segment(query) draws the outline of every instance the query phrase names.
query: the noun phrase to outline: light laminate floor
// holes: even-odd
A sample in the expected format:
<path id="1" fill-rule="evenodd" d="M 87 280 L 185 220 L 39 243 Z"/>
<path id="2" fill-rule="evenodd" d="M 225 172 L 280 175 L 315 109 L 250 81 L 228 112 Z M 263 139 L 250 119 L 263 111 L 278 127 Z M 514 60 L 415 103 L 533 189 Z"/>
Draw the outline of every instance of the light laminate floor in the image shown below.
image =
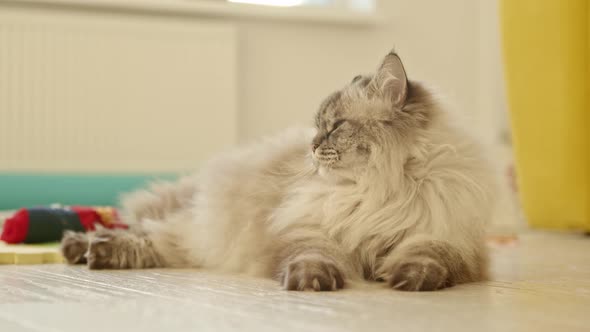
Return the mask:
<path id="1" fill-rule="evenodd" d="M 468 285 L 431 293 L 408 293 L 392 291 L 382 286 L 370 286 L 331 293 L 285 292 L 274 281 L 220 275 L 194 270 L 89 271 L 85 268 L 60 265 L 0 266 L 0 332 L 35 331 L 75 331 L 80 332 L 103 331 L 317 331 L 499 331 L 590 331 L 590 238 L 580 235 L 530 233 L 521 236 L 518 245 L 492 249 L 493 281 Z"/>

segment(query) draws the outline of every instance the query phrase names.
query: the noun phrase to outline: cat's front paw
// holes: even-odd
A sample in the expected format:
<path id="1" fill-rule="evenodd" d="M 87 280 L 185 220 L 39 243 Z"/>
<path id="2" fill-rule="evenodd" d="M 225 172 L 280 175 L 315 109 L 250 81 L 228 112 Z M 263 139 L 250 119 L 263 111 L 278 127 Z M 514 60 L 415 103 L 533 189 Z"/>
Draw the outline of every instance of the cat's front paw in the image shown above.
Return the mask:
<path id="1" fill-rule="evenodd" d="M 449 273 L 447 268 L 434 259 L 429 257 L 417 256 L 419 257 L 412 257 L 402 260 L 393 266 L 391 273 L 391 277 L 388 284 L 395 289 L 405 291 L 432 291 L 451 286 L 448 283 L 448 277 Z"/>
<path id="2" fill-rule="evenodd" d="M 282 286 L 287 290 L 292 290 L 303 291 L 307 290 L 316 291 L 332 291 L 343 288 L 344 284 L 344 279 L 343 274 L 338 266 L 331 259 L 320 257 L 304 258 L 290 262 L 284 269 L 282 276 Z"/>
<path id="3" fill-rule="evenodd" d="M 88 249 L 89 242 L 87 234 L 85 233 L 69 231 L 66 231 L 63 236 L 60 247 L 62 254 L 66 260 L 70 264 L 82 264 L 86 263 L 86 259 L 85 255 Z"/>
<path id="4" fill-rule="evenodd" d="M 116 238 L 117 234 L 116 231 L 105 229 L 103 229 L 96 232 L 90 241 L 88 251 L 86 255 L 89 269 L 112 269 L 121 268 L 119 261 L 119 255 L 115 255 L 116 245 L 117 247 Z"/>

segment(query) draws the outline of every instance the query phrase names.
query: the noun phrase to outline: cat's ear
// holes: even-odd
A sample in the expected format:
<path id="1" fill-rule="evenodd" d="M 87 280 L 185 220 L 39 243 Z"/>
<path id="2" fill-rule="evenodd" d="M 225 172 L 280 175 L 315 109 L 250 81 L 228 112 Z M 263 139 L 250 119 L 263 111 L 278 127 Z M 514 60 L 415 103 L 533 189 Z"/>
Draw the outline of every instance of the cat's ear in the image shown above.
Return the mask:
<path id="1" fill-rule="evenodd" d="M 383 60 L 376 73 L 373 79 L 372 86 L 375 93 L 384 98 L 388 98 L 392 103 L 394 107 L 401 108 L 404 106 L 408 93 L 408 81 L 406 73 L 400 57 L 392 50 Z"/>
<path id="2" fill-rule="evenodd" d="M 363 75 L 359 75 L 355 76 L 352 80 L 351 83 L 355 83 L 362 79 L 363 77 Z"/>

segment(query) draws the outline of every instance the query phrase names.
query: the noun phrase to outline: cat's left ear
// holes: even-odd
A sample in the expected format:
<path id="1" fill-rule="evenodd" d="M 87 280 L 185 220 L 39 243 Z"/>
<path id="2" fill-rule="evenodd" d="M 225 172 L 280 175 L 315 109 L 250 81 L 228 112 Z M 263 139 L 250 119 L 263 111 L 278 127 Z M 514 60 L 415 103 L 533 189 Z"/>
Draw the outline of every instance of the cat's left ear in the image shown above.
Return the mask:
<path id="1" fill-rule="evenodd" d="M 373 88 L 377 90 L 375 92 L 384 98 L 388 98 L 396 108 L 402 108 L 405 104 L 408 93 L 408 79 L 400 57 L 392 50 L 383 60 L 373 79 Z"/>

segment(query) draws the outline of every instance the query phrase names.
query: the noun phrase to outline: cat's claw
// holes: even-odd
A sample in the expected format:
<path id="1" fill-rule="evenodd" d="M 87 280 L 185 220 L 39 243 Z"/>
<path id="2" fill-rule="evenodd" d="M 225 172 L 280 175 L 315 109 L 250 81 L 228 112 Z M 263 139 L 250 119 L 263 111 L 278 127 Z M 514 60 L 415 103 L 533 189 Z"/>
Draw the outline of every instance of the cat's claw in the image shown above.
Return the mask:
<path id="1" fill-rule="evenodd" d="M 305 259 L 289 263 L 285 268 L 282 279 L 282 286 L 287 290 L 291 290 L 304 291 L 308 290 L 313 291 L 332 291 L 343 288 L 344 284 L 344 279 L 342 273 L 335 263 L 328 260 L 314 259 L 305 260 Z"/>
<path id="2" fill-rule="evenodd" d="M 435 260 L 429 257 L 413 257 L 405 259 L 394 265 L 389 283 L 391 287 L 397 290 L 408 291 L 432 291 L 452 286 L 448 284 L 448 269 Z"/>

